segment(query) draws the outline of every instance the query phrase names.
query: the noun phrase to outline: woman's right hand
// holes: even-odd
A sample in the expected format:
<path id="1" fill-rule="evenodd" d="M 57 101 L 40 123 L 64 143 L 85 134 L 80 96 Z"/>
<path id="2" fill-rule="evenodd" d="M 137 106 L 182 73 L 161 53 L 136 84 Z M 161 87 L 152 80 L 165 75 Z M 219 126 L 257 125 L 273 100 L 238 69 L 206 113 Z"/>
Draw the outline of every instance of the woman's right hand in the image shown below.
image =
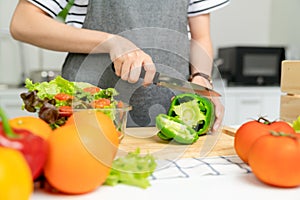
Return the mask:
<path id="1" fill-rule="evenodd" d="M 113 36 L 108 40 L 110 52 L 109 51 L 112 62 L 113 60 L 116 75 L 120 77 L 123 80 L 128 82 L 133 83 L 137 82 L 140 76 L 142 66 L 146 72 L 144 79 L 144 84 L 147 85 L 152 83 L 156 70 L 156 69 L 151 57 L 142 50 L 137 47 L 130 41 L 120 36 Z"/>

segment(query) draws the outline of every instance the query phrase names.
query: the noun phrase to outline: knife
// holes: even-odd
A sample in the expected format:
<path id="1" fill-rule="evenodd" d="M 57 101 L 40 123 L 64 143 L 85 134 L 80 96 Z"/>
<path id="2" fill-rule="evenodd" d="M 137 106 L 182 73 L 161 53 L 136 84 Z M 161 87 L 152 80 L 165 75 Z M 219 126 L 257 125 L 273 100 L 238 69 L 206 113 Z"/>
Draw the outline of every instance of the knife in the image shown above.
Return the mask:
<path id="1" fill-rule="evenodd" d="M 159 86 L 165 87 L 176 90 L 184 92 L 194 93 L 205 96 L 213 96 L 217 97 L 221 96 L 220 94 L 212 89 L 196 84 L 190 82 L 165 75 L 158 72 L 156 72 L 153 80 L 153 84 L 155 84 Z M 140 78 L 144 78 L 146 72 L 144 68 L 142 67 Z"/>

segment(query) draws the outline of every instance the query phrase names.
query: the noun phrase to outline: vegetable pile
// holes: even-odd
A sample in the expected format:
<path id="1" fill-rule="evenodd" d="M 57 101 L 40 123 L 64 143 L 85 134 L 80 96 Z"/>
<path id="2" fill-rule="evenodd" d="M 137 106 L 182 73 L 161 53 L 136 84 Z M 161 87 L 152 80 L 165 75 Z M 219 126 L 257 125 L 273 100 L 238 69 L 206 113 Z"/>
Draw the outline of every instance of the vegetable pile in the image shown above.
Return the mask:
<path id="1" fill-rule="evenodd" d="M 297 134 L 292 126 L 288 123 L 284 121 L 274 121 L 272 122 L 262 117 L 257 120 L 252 120 L 242 124 L 235 134 L 234 147 L 239 157 L 246 163 L 248 163 L 251 168 L 254 175 L 261 181 L 267 184 L 278 187 L 293 187 L 300 186 L 300 134 Z"/>
<path id="2" fill-rule="evenodd" d="M 213 125 L 215 117 L 214 110 L 214 105 L 210 100 L 205 97 L 200 96 L 196 94 L 184 93 L 175 96 L 172 101 L 169 109 L 167 114 L 159 114 L 156 118 L 156 125 L 159 130 L 158 137 L 164 140 L 173 140 L 179 143 L 184 144 L 191 144 L 197 141 L 200 135 L 203 135 L 207 133 Z"/>
<path id="3" fill-rule="evenodd" d="M 72 82 L 65 79 L 58 75 L 55 79 L 48 82 L 41 82 L 34 83 L 29 79 L 25 79 L 25 86 L 29 91 L 20 95 L 24 103 L 23 108 L 30 112 L 37 112 L 39 117 L 49 124 L 53 129 L 58 127 L 64 124 L 67 118 L 73 113 L 73 109 L 105 108 L 114 108 L 118 106 L 122 106 L 122 103 L 115 100 L 114 97 L 119 94 L 117 92 L 114 88 L 101 89 L 88 83 L 78 82 Z"/>
<path id="4" fill-rule="evenodd" d="M 146 188 L 150 186 L 149 177 L 154 171 L 156 167 L 156 163 L 155 159 L 151 154 L 141 155 L 139 149 L 124 156 L 115 158 L 120 142 L 118 133 L 112 120 L 109 116 L 104 113 L 93 110 L 82 110 L 74 113 L 71 115 L 79 121 L 76 124 L 71 121 L 54 129 L 50 128 L 49 124 L 37 117 L 26 116 L 8 119 L 0 106 L 0 168 L 4 172 L 0 178 L 0 185 L 3 190 L 0 195 L 0 199 L 14 200 L 15 199 L 28 199 L 36 188 L 43 189 L 52 193 L 77 194 L 82 194 L 91 192 L 104 184 L 113 186 L 117 184 L 125 184 L 142 188 Z M 99 126 L 94 126 L 94 120 L 97 120 Z M 106 152 L 103 154 L 95 154 L 98 152 Z"/>

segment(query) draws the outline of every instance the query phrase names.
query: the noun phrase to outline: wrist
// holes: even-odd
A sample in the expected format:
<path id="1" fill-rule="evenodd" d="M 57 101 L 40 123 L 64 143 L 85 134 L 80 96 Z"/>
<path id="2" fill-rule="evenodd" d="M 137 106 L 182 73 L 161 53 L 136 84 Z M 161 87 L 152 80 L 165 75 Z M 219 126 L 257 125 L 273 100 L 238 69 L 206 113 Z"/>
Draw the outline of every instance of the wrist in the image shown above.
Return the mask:
<path id="1" fill-rule="evenodd" d="M 205 86 L 209 88 L 213 88 L 213 83 L 212 78 L 208 75 L 200 72 L 196 72 L 191 75 L 190 74 L 189 81 L 194 82 L 198 84 L 204 85 Z"/>

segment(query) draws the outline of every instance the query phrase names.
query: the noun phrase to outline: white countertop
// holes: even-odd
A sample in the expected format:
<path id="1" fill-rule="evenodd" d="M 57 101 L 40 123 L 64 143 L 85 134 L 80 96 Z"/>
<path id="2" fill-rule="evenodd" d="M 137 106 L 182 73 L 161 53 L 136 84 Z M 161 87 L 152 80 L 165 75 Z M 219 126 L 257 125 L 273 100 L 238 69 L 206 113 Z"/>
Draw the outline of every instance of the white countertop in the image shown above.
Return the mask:
<path id="1" fill-rule="evenodd" d="M 82 195 L 64 195 L 46 194 L 43 190 L 35 191 L 31 200 L 54 200 L 58 199 L 77 200 L 88 200 L 105 199 L 113 200 L 128 199 L 132 200 L 175 199 L 182 200 L 191 197 L 198 199 L 208 199 L 215 200 L 219 199 L 226 200 L 242 200 L 265 199 L 280 200 L 284 199 L 293 200 L 299 200 L 300 191 L 300 187 L 287 189 L 272 187 L 262 183 L 250 172 L 248 167 L 235 156 L 230 156 L 226 157 L 214 157 L 206 158 L 199 163 L 199 160 L 190 158 L 177 160 L 175 165 L 171 166 L 154 173 L 154 177 L 151 178 L 151 186 L 146 189 L 142 189 L 135 187 L 120 184 L 114 187 L 108 186 L 101 186 L 96 190 L 90 193 Z"/>

